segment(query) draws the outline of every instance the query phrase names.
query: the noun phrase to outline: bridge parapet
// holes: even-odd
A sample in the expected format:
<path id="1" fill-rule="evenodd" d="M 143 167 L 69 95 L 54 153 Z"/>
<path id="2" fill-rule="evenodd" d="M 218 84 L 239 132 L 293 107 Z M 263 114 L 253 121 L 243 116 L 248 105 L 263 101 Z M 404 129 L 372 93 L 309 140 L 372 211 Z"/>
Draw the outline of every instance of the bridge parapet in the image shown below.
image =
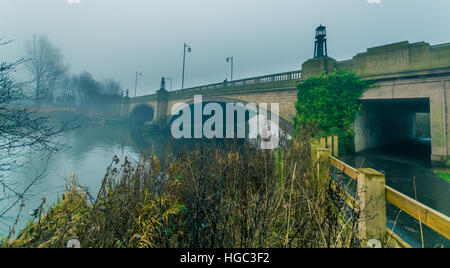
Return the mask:
<path id="1" fill-rule="evenodd" d="M 212 95 L 210 94 L 232 93 L 246 91 L 287 88 L 295 87 L 297 83 L 302 81 L 302 71 L 300 70 L 256 77 L 230 81 L 225 81 L 221 83 L 217 83 L 183 89 L 170 92 L 169 99 L 176 99 L 193 96 L 193 94 Z"/>
<path id="2" fill-rule="evenodd" d="M 210 84 L 177 90 L 169 92 L 168 100 L 189 98 L 195 95 L 220 95 L 251 91 L 258 91 L 282 89 L 290 89 L 295 88 L 296 84 L 303 81 L 301 70 L 287 72 L 242 79 L 226 82 Z M 139 103 L 157 101 L 156 93 L 154 94 L 142 96 L 129 99 L 130 103 Z"/>

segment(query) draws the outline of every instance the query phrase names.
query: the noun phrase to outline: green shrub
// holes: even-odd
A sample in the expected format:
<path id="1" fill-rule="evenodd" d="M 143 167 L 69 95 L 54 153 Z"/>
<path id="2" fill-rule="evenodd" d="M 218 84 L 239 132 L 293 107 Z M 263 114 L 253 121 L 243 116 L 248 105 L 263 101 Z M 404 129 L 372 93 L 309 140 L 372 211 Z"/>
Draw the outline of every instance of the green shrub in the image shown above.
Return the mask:
<path id="1" fill-rule="evenodd" d="M 346 71 L 340 71 L 309 78 L 305 82 L 298 85 L 298 100 L 296 104 L 297 115 L 294 119 L 295 130 L 302 125 L 311 125 L 317 128 L 316 136 L 338 135 L 340 139 L 340 151 L 344 153 L 353 151 L 352 141 L 354 134 L 352 127 L 357 112 L 362 112 L 362 106 L 358 99 L 363 95 L 365 89 L 369 88 L 374 81 L 368 80 L 362 80 L 353 73 Z"/>

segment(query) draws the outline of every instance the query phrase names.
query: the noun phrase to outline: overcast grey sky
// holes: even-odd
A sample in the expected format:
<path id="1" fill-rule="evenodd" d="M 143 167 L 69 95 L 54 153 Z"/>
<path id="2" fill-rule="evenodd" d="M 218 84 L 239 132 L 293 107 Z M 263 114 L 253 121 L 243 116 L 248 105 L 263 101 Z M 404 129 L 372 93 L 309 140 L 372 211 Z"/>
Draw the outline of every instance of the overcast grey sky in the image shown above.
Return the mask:
<path id="1" fill-rule="evenodd" d="M 369 47 L 407 40 L 411 42 L 424 41 L 434 44 L 450 42 L 450 0 L 444 0 L 144 0 L 0 0 L 0 35 L 15 40 L 13 44 L 0 48 L 0 61 L 16 59 L 24 55 L 24 43 L 33 33 L 46 34 L 55 45 L 60 47 L 73 74 L 86 70 L 100 80 L 111 77 L 121 82 L 122 86 L 133 91 L 135 73 L 138 69 L 144 74 L 139 84 L 138 95 L 152 93 L 159 87 L 160 76 L 173 77 L 174 89 L 181 86 L 183 43 L 188 42 L 194 51 L 187 56 L 186 77 L 186 87 L 223 81 L 229 74 L 229 66 L 225 61 L 226 56 L 235 56 L 235 79 L 301 69 L 301 63 L 312 57 L 314 45 L 314 29 L 320 24 L 327 26 L 329 55 L 338 60 L 347 59 Z"/>

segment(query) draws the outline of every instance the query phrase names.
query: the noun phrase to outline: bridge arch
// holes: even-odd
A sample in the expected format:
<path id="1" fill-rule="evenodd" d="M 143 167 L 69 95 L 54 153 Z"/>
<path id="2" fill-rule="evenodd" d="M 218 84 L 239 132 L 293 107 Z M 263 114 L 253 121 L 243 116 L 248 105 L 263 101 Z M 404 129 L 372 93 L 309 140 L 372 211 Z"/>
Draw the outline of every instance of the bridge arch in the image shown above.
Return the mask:
<path id="1" fill-rule="evenodd" d="M 132 109 L 129 116 L 129 122 L 136 124 L 144 124 L 144 123 L 149 121 L 153 121 L 155 116 L 155 110 L 153 106 L 149 104 L 141 104 L 132 108 Z"/>
<path id="2" fill-rule="evenodd" d="M 202 96 L 202 101 L 204 104 L 213 102 L 221 104 L 231 103 L 235 104 L 240 103 L 246 105 L 251 102 L 244 100 L 233 98 L 218 96 Z M 289 119 L 278 113 L 279 121 L 279 125 L 281 130 L 290 135 L 294 134 L 293 133 L 293 120 Z M 272 104 L 267 103 L 267 114 L 271 119 L 272 114 L 276 114 L 270 110 Z M 171 110 L 174 104 L 168 109 L 169 117 L 169 122 L 172 122 L 176 117 L 171 115 Z M 193 98 L 186 101 L 179 101 L 185 103 L 189 106 L 191 106 L 195 103 Z M 259 103 L 255 103 L 259 109 L 260 108 Z"/>

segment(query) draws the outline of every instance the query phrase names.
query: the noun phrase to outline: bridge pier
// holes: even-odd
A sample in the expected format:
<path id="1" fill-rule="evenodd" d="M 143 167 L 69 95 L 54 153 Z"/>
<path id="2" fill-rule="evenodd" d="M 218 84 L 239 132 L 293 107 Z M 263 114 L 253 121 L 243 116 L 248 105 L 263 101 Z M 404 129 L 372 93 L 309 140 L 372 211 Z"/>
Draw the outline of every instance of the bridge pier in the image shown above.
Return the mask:
<path id="1" fill-rule="evenodd" d="M 167 116 L 169 112 L 168 110 L 168 106 L 169 92 L 162 85 L 161 89 L 156 92 L 157 98 L 157 102 L 156 107 L 157 105 L 155 120 L 156 121 L 158 122 L 167 121 Z"/>

